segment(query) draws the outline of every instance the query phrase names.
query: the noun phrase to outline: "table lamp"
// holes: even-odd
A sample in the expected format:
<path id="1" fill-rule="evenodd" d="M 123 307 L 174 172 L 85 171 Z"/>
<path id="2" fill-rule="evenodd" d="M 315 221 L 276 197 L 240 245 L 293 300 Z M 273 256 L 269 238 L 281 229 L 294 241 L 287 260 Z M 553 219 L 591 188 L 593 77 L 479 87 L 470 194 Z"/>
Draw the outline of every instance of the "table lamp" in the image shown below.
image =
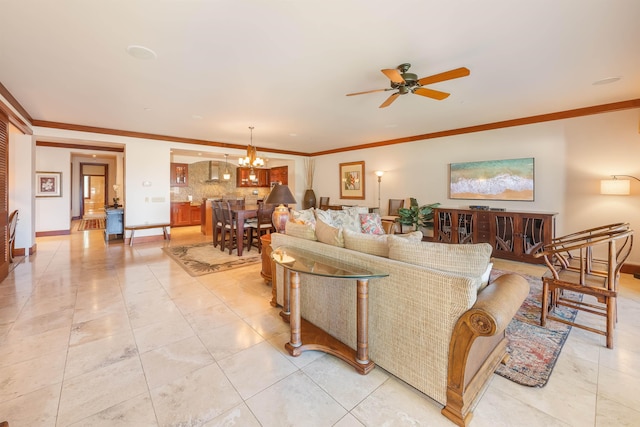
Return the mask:
<path id="1" fill-rule="evenodd" d="M 274 209 L 272 216 L 272 221 L 276 230 L 280 233 L 284 233 L 286 224 L 289 219 L 289 212 L 288 207 L 283 206 L 286 204 L 295 204 L 296 201 L 287 185 L 276 184 L 271 191 L 264 202 L 266 204 L 280 205 Z"/>

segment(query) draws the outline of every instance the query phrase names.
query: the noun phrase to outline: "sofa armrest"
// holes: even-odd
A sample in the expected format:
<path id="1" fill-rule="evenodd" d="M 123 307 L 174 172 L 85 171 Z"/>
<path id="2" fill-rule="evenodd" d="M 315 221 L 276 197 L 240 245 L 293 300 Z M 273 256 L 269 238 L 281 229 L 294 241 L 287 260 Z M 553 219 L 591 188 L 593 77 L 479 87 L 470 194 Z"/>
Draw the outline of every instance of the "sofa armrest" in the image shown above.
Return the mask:
<path id="1" fill-rule="evenodd" d="M 526 280 L 521 276 L 514 274 L 504 274 L 498 278 L 484 289 L 479 295 L 473 307 L 464 314 L 461 318 L 469 322 L 469 326 L 480 336 L 488 336 L 500 333 L 505 329 L 517 311 L 528 294 L 529 290 L 529 286 Z"/>
<path id="2" fill-rule="evenodd" d="M 460 426 L 467 425 L 471 416 L 470 411 L 486 386 L 488 380 L 505 356 L 507 342 L 504 331 L 528 294 L 530 286 L 524 277 L 514 274 L 506 274 L 499 277 L 478 294 L 477 302 L 459 318 L 452 334 L 449 350 L 449 359 L 447 379 L 447 403 L 442 413 Z"/>

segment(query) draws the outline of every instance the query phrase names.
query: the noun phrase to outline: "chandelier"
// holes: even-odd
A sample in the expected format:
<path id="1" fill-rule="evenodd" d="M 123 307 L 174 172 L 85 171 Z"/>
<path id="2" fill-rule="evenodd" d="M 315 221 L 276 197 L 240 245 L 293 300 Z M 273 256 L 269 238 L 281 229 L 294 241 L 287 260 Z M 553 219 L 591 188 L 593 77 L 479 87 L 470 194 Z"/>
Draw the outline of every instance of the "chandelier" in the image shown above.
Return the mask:
<path id="1" fill-rule="evenodd" d="M 262 158 L 258 157 L 257 156 L 256 148 L 253 146 L 252 139 L 252 134 L 254 127 L 250 126 L 249 128 L 251 133 L 250 136 L 250 143 L 247 149 L 247 154 L 245 158 L 240 158 L 238 162 L 240 166 L 244 166 L 257 167 L 264 166 L 265 162 Z"/>

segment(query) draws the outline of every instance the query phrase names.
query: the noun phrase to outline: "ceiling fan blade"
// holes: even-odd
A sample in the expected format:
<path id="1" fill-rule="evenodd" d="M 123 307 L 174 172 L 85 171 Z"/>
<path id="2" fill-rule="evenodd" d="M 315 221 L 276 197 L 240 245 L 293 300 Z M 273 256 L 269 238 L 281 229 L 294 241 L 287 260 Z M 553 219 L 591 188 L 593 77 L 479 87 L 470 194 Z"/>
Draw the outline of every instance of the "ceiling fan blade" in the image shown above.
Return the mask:
<path id="1" fill-rule="evenodd" d="M 390 88 L 386 88 L 384 89 L 380 89 L 365 91 L 362 92 L 350 93 L 345 96 L 351 96 L 365 94 L 384 91 L 393 90 Z"/>
<path id="2" fill-rule="evenodd" d="M 413 93 L 438 100 L 442 100 L 451 95 L 448 93 L 435 90 L 422 87 L 414 90 Z"/>
<path id="3" fill-rule="evenodd" d="M 384 108 L 388 106 L 395 101 L 400 94 L 397 92 L 388 97 L 379 107 L 380 108 Z"/>
<path id="4" fill-rule="evenodd" d="M 470 74 L 470 70 L 465 67 L 458 68 L 448 71 L 419 79 L 418 82 L 421 85 L 425 85 L 467 76 Z"/>
<path id="5" fill-rule="evenodd" d="M 383 72 L 392 82 L 400 84 L 404 84 L 405 80 L 397 69 L 384 69 L 380 71 Z"/>

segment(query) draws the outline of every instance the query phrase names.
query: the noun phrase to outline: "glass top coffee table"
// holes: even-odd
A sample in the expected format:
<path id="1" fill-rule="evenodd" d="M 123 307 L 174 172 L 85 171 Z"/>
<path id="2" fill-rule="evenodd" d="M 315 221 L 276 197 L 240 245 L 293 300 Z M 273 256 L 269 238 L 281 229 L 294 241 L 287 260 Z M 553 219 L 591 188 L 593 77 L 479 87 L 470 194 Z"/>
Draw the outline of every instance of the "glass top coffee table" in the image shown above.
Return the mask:
<path id="1" fill-rule="evenodd" d="M 290 341 L 284 346 L 292 356 L 298 356 L 306 350 L 319 350 L 336 356 L 353 366 L 361 374 L 366 374 L 376 365 L 368 358 L 368 279 L 386 277 L 389 273 L 362 268 L 343 261 L 323 256 L 296 248 L 282 246 L 273 250 L 271 256 L 274 262 L 285 268 L 285 278 L 289 282 L 284 285 L 283 306 L 282 317 L 290 322 L 291 334 Z M 300 297 L 301 275 L 306 274 L 334 279 L 356 279 L 357 287 L 356 311 L 357 319 L 357 349 L 354 350 L 311 323 L 301 318 L 300 307 Z"/>

